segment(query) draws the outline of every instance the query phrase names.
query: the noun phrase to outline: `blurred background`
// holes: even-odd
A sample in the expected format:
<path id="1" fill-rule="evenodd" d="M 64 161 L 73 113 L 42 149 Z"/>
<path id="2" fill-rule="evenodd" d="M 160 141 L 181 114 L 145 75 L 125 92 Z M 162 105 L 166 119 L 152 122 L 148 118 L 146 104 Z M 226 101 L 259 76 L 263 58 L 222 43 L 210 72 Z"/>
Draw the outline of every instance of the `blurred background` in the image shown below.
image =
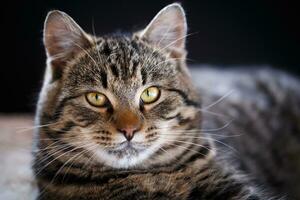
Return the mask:
<path id="1" fill-rule="evenodd" d="M 222 67 L 240 66 L 269 65 L 289 72 L 296 75 L 300 75 L 299 47 L 300 45 L 299 10 L 295 2 L 284 0 L 279 1 L 271 0 L 231 1 L 217 0 L 183 0 L 179 1 L 186 10 L 189 28 L 189 32 L 195 34 L 187 38 L 188 57 L 192 64 L 210 64 Z M 48 11 L 55 9 L 64 11 L 74 18 L 87 32 L 92 33 L 93 24 L 97 35 L 105 34 L 117 31 L 123 31 L 128 32 L 141 29 L 150 21 L 161 8 L 175 1 L 151 1 L 131 0 L 89 1 L 62 0 L 24 1 L 11 0 L 2 5 L 1 13 L 2 27 L 2 62 L 0 70 L 1 96 L 0 113 L 33 112 L 38 93 L 41 86 L 45 64 L 45 54 L 42 42 L 42 34 L 43 22 Z"/>

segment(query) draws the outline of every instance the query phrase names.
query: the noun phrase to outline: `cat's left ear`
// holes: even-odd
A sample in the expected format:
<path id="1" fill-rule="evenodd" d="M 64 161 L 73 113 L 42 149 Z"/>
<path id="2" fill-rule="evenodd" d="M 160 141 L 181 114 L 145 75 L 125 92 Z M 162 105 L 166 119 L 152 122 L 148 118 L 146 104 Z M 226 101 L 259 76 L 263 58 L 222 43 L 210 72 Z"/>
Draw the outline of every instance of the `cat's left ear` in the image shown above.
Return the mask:
<path id="1" fill-rule="evenodd" d="M 138 33 L 139 36 L 152 44 L 158 46 L 158 48 L 163 49 L 169 50 L 171 54 L 169 55 L 172 57 L 184 57 L 186 53 L 185 48 L 185 39 L 187 32 L 187 25 L 186 20 L 185 13 L 181 5 L 177 3 L 168 5 L 159 12 L 145 29 Z"/>
<path id="2" fill-rule="evenodd" d="M 60 11 L 56 10 L 49 12 L 46 18 L 44 26 L 44 43 L 47 54 L 48 60 L 52 67 L 53 75 L 55 77 L 60 77 L 65 66 L 67 62 L 74 58 L 78 54 L 83 51 L 85 51 L 92 46 L 93 42 L 92 38 L 88 34 L 84 32 L 81 28 L 70 16 L 65 13 Z"/>

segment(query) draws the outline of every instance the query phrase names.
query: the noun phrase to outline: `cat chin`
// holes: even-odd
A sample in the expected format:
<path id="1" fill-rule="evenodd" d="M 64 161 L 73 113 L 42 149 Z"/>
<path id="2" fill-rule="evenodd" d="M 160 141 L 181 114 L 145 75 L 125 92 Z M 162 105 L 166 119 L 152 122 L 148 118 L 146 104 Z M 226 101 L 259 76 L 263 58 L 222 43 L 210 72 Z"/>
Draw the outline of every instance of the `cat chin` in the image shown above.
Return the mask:
<path id="1" fill-rule="evenodd" d="M 94 150 L 94 154 L 97 161 L 108 166 L 118 169 L 126 169 L 135 168 L 140 166 L 144 167 L 147 160 L 150 159 L 151 155 L 156 152 L 159 148 L 160 144 L 155 144 L 157 145 L 152 145 L 142 150 L 140 149 L 136 149 L 133 147 L 125 147 L 120 147 L 115 151 L 113 152 L 102 149 L 98 149 Z"/>

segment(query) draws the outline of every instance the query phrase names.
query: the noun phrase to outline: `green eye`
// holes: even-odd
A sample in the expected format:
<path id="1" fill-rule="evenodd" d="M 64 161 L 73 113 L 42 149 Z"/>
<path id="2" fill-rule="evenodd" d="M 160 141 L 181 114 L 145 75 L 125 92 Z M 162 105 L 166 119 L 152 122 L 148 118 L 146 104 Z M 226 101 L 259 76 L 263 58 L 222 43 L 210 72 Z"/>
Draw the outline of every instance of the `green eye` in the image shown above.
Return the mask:
<path id="1" fill-rule="evenodd" d="M 154 87 L 150 87 L 143 91 L 143 92 L 140 97 L 143 102 L 143 103 L 148 104 L 152 103 L 158 100 L 159 96 L 160 96 L 160 92 L 159 88 L 152 86 Z"/>
<path id="2" fill-rule="evenodd" d="M 101 107 L 105 106 L 105 105 L 107 102 L 107 97 L 103 94 L 102 93 L 90 92 L 91 93 L 87 93 L 86 96 L 87 101 L 93 106 L 97 107 Z"/>

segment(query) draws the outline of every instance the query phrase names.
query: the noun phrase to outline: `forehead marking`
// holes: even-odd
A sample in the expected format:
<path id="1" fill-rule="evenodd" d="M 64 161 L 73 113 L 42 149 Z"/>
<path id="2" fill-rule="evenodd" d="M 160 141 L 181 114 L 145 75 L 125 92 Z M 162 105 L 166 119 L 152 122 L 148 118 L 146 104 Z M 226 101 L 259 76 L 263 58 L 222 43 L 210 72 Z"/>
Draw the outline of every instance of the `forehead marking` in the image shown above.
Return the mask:
<path id="1" fill-rule="evenodd" d="M 107 87 L 107 83 L 108 85 L 107 80 L 107 75 L 105 71 L 103 70 L 101 70 L 100 73 L 102 85 L 106 90 Z"/>
<path id="2" fill-rule="evenodd" d="M 145 85 L 147 81 L 147 71 L 146 73 L 145 69 L 141 69 L 141 70 L 142 84 Z"/>

